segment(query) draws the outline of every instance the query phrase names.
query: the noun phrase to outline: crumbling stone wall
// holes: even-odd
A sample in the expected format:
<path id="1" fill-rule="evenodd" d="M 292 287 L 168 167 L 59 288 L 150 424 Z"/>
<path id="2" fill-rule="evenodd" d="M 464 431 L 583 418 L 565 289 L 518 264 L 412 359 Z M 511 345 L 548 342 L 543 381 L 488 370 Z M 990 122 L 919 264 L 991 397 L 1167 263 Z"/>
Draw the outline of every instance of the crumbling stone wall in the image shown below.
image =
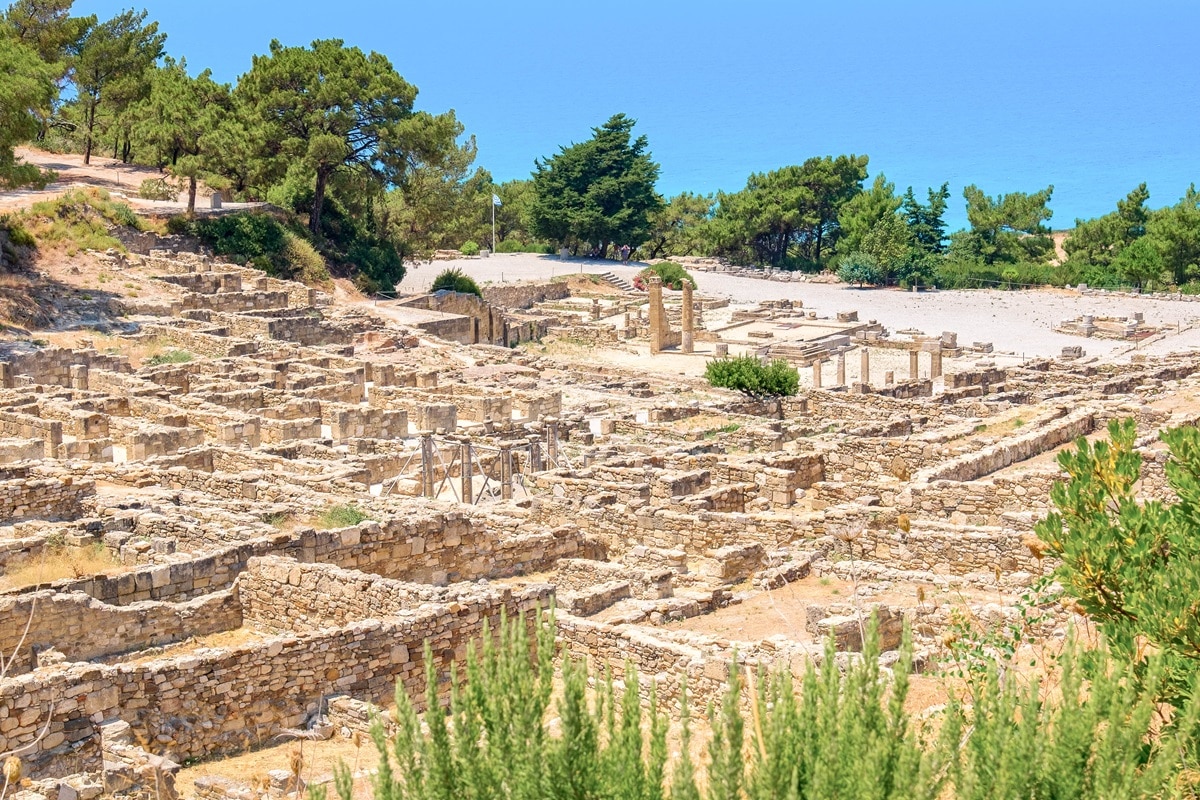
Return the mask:
<path id="1" fill-rule="evenodd" d="M 178 641 L 191 637 L 238 628 L 242 625 L 242 609 L 236 591 L 226 590 L 179 604 L 149 601 L 125 606 L 108 605 L 82 593 L 62 593 L 47 590 L 27 594 L 0 596 L 0 649 L 10 661 L 9 675 L 21 674 L 36 668 L 37 652 L 53 647 L 70 661 L 84 661 Z"/>

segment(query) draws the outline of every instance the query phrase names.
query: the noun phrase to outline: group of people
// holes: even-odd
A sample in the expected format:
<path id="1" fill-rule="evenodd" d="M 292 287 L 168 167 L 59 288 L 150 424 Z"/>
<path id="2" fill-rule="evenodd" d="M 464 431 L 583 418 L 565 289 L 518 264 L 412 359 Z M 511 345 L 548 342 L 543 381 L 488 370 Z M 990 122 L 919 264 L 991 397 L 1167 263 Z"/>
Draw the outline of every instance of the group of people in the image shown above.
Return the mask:
<path id="1" fill-rule="evenodd" d="M 628 264 L 633 249 L 627 244 L 623 244 L 615 249 L 620 258 L 622 264 Z M 602 245 L 588 249 L 588 258 L 600 258 L 603 251 Z"/>

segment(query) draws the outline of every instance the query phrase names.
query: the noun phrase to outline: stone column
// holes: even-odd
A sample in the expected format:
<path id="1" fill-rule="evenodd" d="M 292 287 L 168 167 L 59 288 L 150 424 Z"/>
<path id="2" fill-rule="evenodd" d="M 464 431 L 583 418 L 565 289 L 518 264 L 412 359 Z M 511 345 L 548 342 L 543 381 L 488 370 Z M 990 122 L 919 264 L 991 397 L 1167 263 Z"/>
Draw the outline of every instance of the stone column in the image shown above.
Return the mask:
<path id="1" fill-rule="evenodd" d="M 657 277 L 650 277 L 649 282 L 649 316 L 650 338 L 650 354 L 659 354 L 663 348 L 663 330 L 665 319 L 662 296 L 662 280 Z"/>
<path id="2" fill-rule="evenodd" d="M 837 386 L 842 387 L 846 385 L 846 361 L 844 352 L 839 352 L 837 358 L 836 364 L 837 368 Z"/>
<path id="3" fill-rule="evenodd" d="M 917 381 L 919 378 L 919 350 L 915 349 L 909 350 L 909 377 L 910 381 Z"/>
<path id="4" fill-rule="evenodd" d="M 934 379 L 942 377 L 943 368 L 942 365 L 942 353 L 939 346 L 939 348 L 931 351 L 931 378 Z"/>
<path id="5" fill-rule="evenodd" d="M 822 388 L 822 372 L 823 360 L 819 358 L 812 363 L 812 376 L 813 388 L 817 389 Z"/>
<path id="6" fill-rule="evenodd" d="M 690 283 L 685 280 L 682 284 L 682 327 L 681 350 L 685 353 L 694 353 L 694 326 L 693 289 Z"/>
<path id="7" fill-rule="evenodd" d="M 895 382 L 894 375 L 894 371 L 885 371 L 884 380 L 885 386 L 889 387 L 893 386 Z"/>
<path id="8" fill-rule="evenodd" d="M 509 500 L 513 498 L 512 479 L 512 458 L 511 447 L 507 445 L 502 445 L 500 452 L 500 475 L 502 499 Z"/>
<path id="9" fill-rule="evenodd" d="M 602 317 L 600 302 L 598 299 L 593 299 L 592 304 L 592 317 L 594 321 L 599 321 Z"/>
<path id="10" fill-rule="evenodd" d="M 558 430 L 559 422 L 557 418 L 548 418 L 545 420 L 546 426 L 545 432 L 546 440 L 546 447 L 547 457 L 553 468 L 557 468 L 558 464 Z"/>
<path id="11" fill-rule="evenodd" d="M 0 388 L 13 388 L 13 370 L 11 364 L 8 362 L 0 362 Z"/>
<path id="12" fill-rule="evenodd" d="M 431 431 L 422 431 L 421 436 L 421 455 L 422 495 L 426 497 L 434 497 L 435 489 L 434 454 Z"/>
<path id="13" fill-rule="evenodd" d="M 724 357 L 728 356 L 728 344 L 723 342 L 715 344 L 714 351 L 715 356 L 720 357 Z"/>
<path id="14" fill-rule="evenodd" d="M 543 471 L 541 443 L 541 437 L 535 434 L 528 437 L 530 451 L 529 468 L 529 473 L 535 473 Z"/>
<path id="15" fill-rule="evenodd" d="M 870 386 L 870 360 L 869 351 L 865 345 L 862 345 L 860 355 L 860 383 L 866 386 Z"/>
<path id="16" fill-rule="evenodd" d="M 473 447 L 469 439 L 464 439 L 461 444 L 460 455 L 460 494 L 464 503 L 471 504 L 475 503 L 474 490 L 474 474 Z"/>

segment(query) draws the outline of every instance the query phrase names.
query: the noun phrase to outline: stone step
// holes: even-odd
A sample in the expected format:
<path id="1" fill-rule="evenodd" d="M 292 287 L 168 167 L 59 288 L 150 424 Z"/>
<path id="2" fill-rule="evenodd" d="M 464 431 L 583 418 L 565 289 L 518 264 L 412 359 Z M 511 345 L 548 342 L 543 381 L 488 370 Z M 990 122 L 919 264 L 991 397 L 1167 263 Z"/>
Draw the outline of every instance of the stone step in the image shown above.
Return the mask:
<path id="1" fill-rule="evenodd" d="M 614 274 L 610 271 L 598 276 L 603 280 L 621 291 L 630 292 L 634 291 L 634 287 L 629 281 Z"/>

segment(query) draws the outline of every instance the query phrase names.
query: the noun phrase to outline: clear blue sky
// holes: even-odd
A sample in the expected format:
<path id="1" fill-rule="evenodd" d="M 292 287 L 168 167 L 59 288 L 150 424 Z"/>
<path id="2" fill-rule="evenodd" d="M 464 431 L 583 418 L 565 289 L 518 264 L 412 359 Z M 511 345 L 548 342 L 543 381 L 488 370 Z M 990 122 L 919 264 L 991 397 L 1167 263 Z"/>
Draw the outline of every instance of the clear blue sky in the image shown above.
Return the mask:
<path id="1" fill-rule="evenodd" d="M 194 68 L 211 67 L 219 80 L 234 81 L 273 38 L 295 45 L 330 37 L 389 56 L 401 74 L 421 90 L 417 105 L 435 113 L 452 107 L 479 145 L 479 162 L 499 180 L 528 176 L 535 158 L 590 136 L 590 129 L 618 111 L 636 118 L 661 166 L 660 192 L 738 190 L 750 172 L 773 169 L 814 155 L 868 153 L 871 173 L 884 172 L 900 189 L 952 183 L 951 224 L 965 224 L 961 186 L 974 182 L 990 194 L 1035 190 L 1054 183 L 1055 228 L 1107 211 L 1138 182 L 1149 181 L 1152 206 L 1173 203 L 1200 174 L 1198 75 L 1194 54 L 1200 23 L 1200 1 L 1027 0 L 744 2 L 461 2 L 159 0 L 144 5 L 168 35 L 167 50 Z M 77 0 L 77 12 L 112 16 L 130 3 Z"/>

